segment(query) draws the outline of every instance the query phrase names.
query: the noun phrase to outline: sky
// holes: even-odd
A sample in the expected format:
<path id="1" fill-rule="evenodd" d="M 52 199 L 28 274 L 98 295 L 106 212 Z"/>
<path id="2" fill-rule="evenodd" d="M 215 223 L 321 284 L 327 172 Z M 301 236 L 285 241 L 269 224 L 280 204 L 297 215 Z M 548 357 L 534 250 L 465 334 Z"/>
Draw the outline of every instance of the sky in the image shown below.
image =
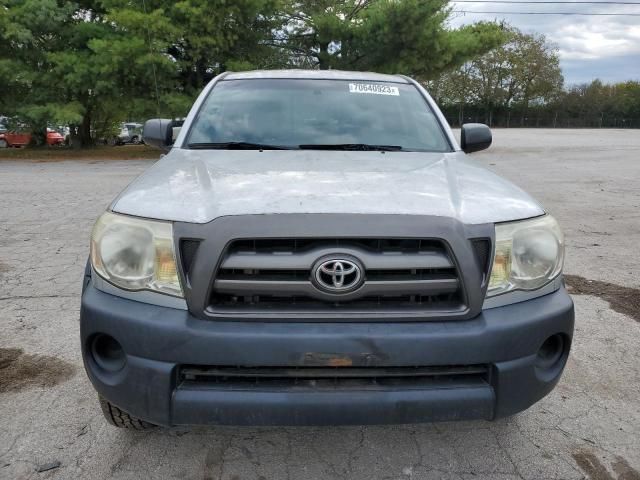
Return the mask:
<path id="1" fill-rule="evenodd" d="M 615 5 L 612 0 L 592 0 L 603 2 L 597 5 L 574 3 L 576 0 L 564 0 L 565 3 L 543 3 L 522 3 L 522 0 L 507 0 L 508 3 L 493 3 L 480 1 L 473 3 L 459 3 L 452 0 L 453 11 L 450 22 L 453 27 L 482 20 L 503 20 L 527 33 L 537 32 L 546 35 L 547 39 L 558 47 L 566 85 L 586 83 L 598 78 L 606 82 L 616 82 L 628 80 L 640 80 L 640 0 L 616 0 L 637 3 L 632 5 Z M 470 13 L 471 12 L 564 12 L 587 13 L 620 13 L 625 14 L 620 16 L 542 15 L 520 15 L 513 13 Z"/>

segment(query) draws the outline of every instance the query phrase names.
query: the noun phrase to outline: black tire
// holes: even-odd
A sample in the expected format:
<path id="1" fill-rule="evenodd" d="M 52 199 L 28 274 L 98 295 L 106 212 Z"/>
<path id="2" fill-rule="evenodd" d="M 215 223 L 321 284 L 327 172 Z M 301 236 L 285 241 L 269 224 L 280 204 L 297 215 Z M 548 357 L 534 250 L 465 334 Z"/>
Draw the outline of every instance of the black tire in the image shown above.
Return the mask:
<path id="1" fill-rule="evenodd" d="M 4 139 L 0 139 L 0 148 L 8 148 L 8 142 L 5 140 Z"/>
<path id="2" fill-rule="evenodd" d="M 136 145 L 140 144 L 140 140 L 138 136 L 136 135 L 131 138 L 131 143 L 135 145 Z"/>
<path id="3" fill-rule="evenodd" d="M 115 427 L 136 430 L 148 430 L 156 427 L 157 426 L 132 416 L 112 404 L 102 397 L 99 396 L 100 405 L 104 416 L 108 423 Z"/>

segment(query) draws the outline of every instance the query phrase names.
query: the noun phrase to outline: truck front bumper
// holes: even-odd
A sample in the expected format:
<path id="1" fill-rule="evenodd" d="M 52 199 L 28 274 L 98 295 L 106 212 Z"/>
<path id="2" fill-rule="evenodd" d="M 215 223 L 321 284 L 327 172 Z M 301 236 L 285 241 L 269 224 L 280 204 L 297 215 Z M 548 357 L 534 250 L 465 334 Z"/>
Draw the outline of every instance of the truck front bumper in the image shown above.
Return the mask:
<path id="1" fill-rule="evenodd" d="M 486 310 L 474 319 L 463 321 L 436 321 L 405 323 L 320 323 L 209 321 L 194 317 L 187 311 L 146 304 L 114 296 L 98 290 L 89 282 L 82 295 L 81 336 L 83 359 L 88 376 L 100 395 L 127 412 L 149 422 L 161 425 L 223 424 L 244 425 L 321 425 L 405 423 L 470 419 L 493 419 L 513 414 L 527 408 L 550 392 L 559 380 L 567 359 L 573 333 L 574 313 L 572 301 L 564 288 L 533 300 Z M 286 384 L 219 380 L 189 381 L 184 372 L 186 367 L 207 371 L 213 368 L 268 367 L 303 370 L 307 367 L 340 368 L 346 366 L 353 368 L 451 367 L 453 372 L 463 372 L 469 366 L 485 368 L 482 373 L 417 378 L 411 382 L 384 382 L 362 385 L 347 382 L 328 385 L 312 382 Z M 122 351 L 96 348 L 97 339 L 114 338 Z"/>

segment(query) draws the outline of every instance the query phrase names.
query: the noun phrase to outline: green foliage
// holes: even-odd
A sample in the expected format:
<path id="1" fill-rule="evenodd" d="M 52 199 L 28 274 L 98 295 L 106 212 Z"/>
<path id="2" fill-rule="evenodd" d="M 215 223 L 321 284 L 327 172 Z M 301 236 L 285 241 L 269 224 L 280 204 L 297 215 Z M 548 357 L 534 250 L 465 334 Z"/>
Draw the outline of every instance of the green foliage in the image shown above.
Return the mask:
<path id="1" fill-rule="evenodd" d="M 273 17 L 278 5 L 275 0 L 185 0 L 178 2 L 167 0 L 149 0 L 146 4 L 117 0 L 103 0 L 109 9 L 109 17 L 125 31 L 124 42 L 134 36 L 143 42 L 139 52 L 150 51 L 157 61 L 162 60 L 166 65 L 156 65 L 156 77 L 160 78 L 160 82 L 172 92 L 184 95 L 193 99 L 207 82 L 219 73 L 231 69 L 250 69 L 258 67 L 272 54 L 272 48 L 262 43 L 279 24 Z M 153 59 L 147 58 L 147 67 Z M 169 101 L 173 106 L 177 102 Z"/>
<path id="2" fill-rule="evenodd" d="M 349 0 L 333 1 L 304 0 L 292 2 L 286 10 L 286 28 L 278 44 L 283 49 L 291 53 L 291 63 L 295 66 L 300 65 L 353 70 L 368 70 L 392 73 L 399 73 L 428 78 L 460 64 L 476 55 L 485 53 L 504 42 L 505 38 L 499 25 L 491 23 L 479 23 L 455 30 L 447 29 L 445 22 L 449 15 L 448 0 Z"/>
<path id="3" fill-rule="evenodd" d="M 628 81 L 626 82 L 617 84 L 612 86 L 612 96 L 611 107 L 613 111 L 618 112 L 623 116 L 630 117 L 640 118 L 640 81 Z"/>
<path id="4" fill-rule="evenodd" d="M 210 79 L 223 71 L 283 67 L 336 68 L 401 73 L 428 79 L 504 42 L 504 32 L 496 24 L 482 23 L 453 30 L 445 26 L 449 13 L 448 0 L 179 0 L 0 0 L 0 108 L 3 114 L 19 117 L 36 131 L 43 132 L 47 124 L 70 124 L 77 133 L 72 139 L 83 145 L 112 134 L 120 121 L 141 120 L 153 116 L 184 116 L 196 96 Z"/>
<path id="5" fill-rule="evenodd" d="M 562 89 L 563 79 L 559 63 L 557 48 L 547 42 L 544 35 L 526 34 L 510 27 L 505 29 L 508 41 L 504 44 L 462 66 L 461 68 L 444 75 L 432 84 L 441 103 L 476 103 L 484 105 L 487 109 L 506 107 L 516 104 L 523 104 L 527 106 L 532 102 L 542 102 L 551 101 Z"/>
<path id="6" fill-rule="evenodd" d="M 630 81 L 614 84 L 605 84 L 596 79 L 589 84 L 576 85 L 570 88 L 549 105 L 549 109 L 564 112 L 571 118 L 583 118 L 590 119 L 593 126 L 601 126 L 610 124 L 613 118 L 614 126 L 627 126 L 631 125 L 640 126 L 640 81 Z"/>
<path id="7" fill-rule="evenodd" d="M 470 121 L 479 121 L 502 126 L 632 126 L 640 126 L 640 82 L 634 81 L 608 85 L 596 80 L 589 84 L 578 85 L 565 89 L 556 47 L 548 42 L 543 35 L 525 34 L 509 26 L 504 27 L 509 39 L 505 44 L 464 64 L 459 68 L 446 72 L 428 83 L 429 90 L 440 104 L 451 123 L 460 124 Z"/>

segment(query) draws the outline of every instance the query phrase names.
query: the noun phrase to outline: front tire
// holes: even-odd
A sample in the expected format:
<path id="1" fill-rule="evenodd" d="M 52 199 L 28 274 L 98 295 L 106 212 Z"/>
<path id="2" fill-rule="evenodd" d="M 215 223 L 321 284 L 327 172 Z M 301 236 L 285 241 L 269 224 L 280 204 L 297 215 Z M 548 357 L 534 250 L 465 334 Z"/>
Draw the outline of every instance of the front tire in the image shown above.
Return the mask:
<path id="1" fill-rule="evenodd" d="M 8 144 L 6 140 L 2 139 L 0 139 L 0 148 L 7 148 L 8 146 Z"/>
<path id="2" fill-rule="evenodd" d="M 99 395 L 99 401 L 104 417 L 110 425 L 121 428 L 136 430 L 147 430 L 155 428 L 156 425 L 147 422 L 131 415 L 112 404 Z"/>
<path id="3" fill-rule="evenodd" d="M 136 145 L 140 144 L 140 140 L 138 136 L 133 136 L 131 139 L 131 143 L 135 145 Z"/>

